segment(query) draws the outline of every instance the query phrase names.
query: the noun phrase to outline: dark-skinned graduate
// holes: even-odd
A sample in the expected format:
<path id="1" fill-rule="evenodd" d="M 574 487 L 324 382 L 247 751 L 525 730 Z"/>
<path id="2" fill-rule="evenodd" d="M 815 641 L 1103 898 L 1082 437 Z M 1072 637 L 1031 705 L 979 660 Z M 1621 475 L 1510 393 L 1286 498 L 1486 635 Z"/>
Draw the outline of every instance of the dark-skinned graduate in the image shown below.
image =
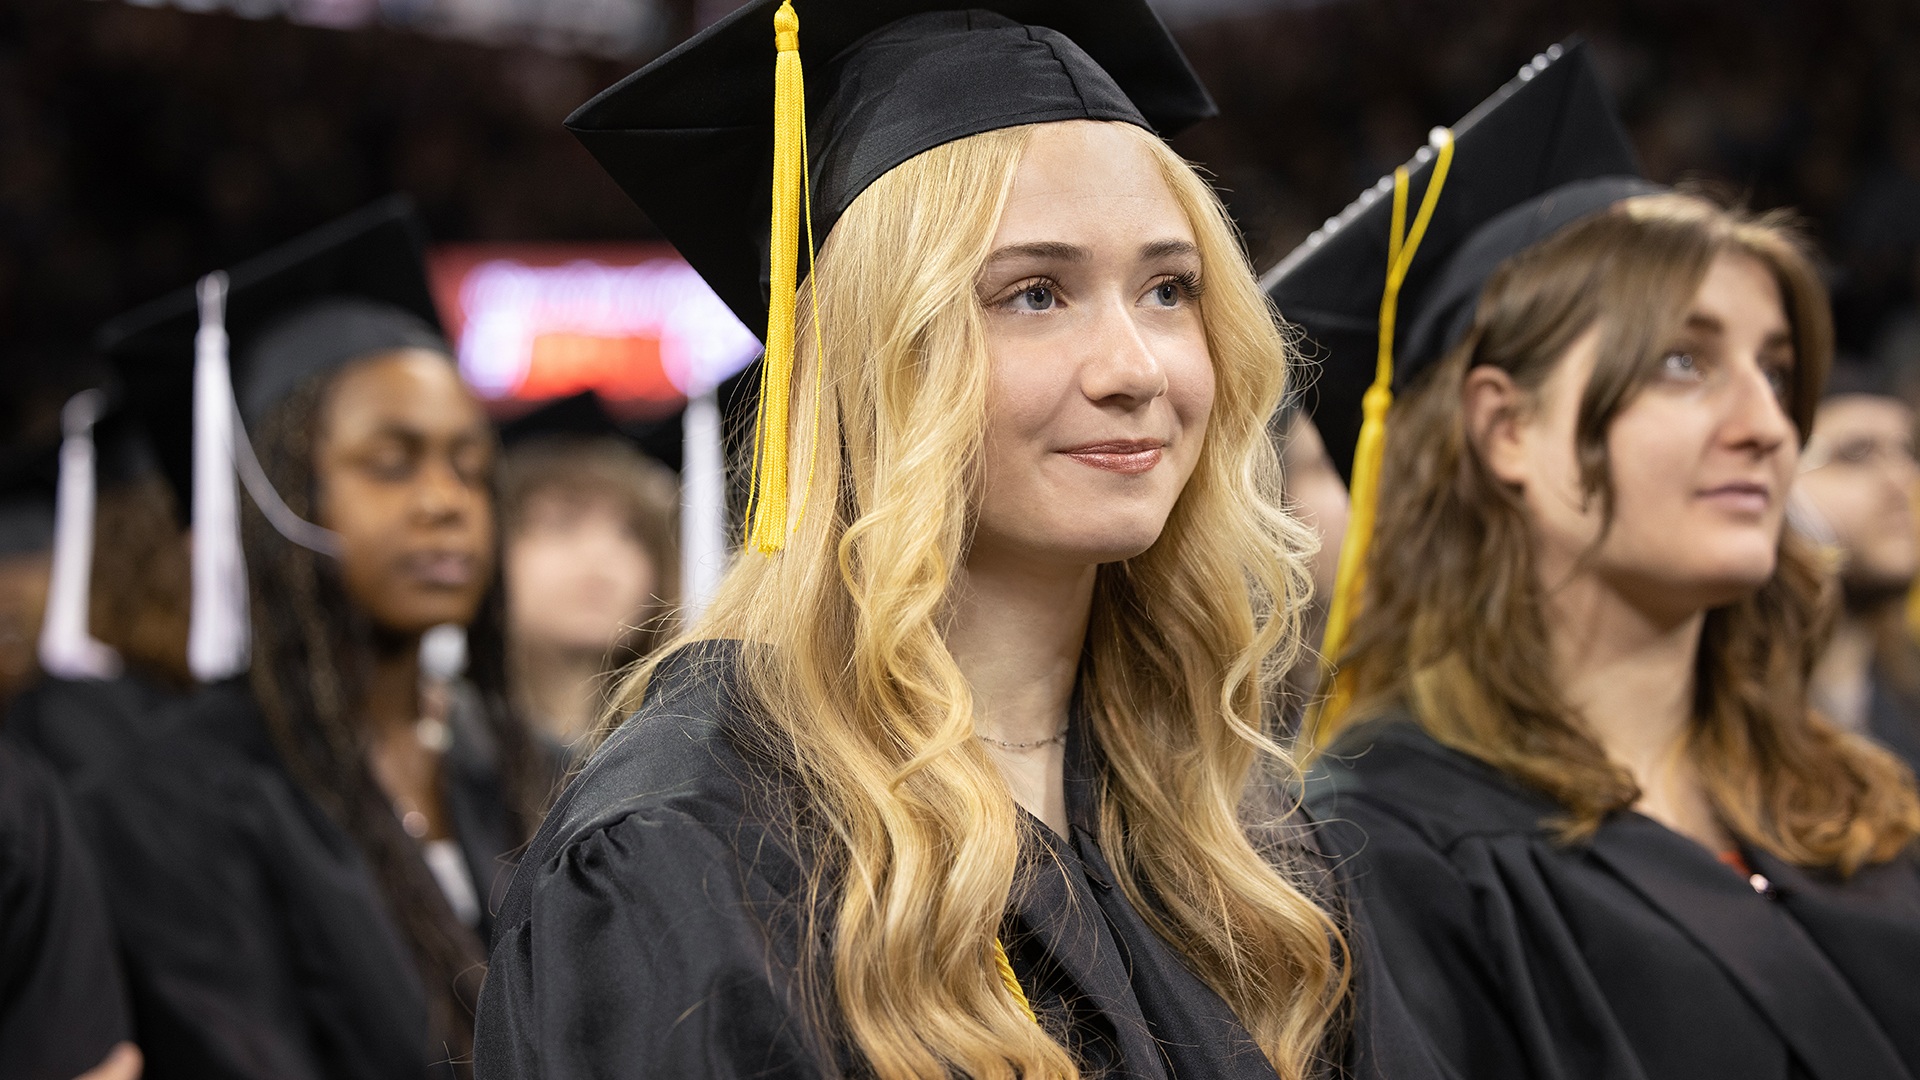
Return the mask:
<path id="1" fill-rule="evenodd" d="M 112 930 L 97 871 L 54 767 L 13 739 L 0 739 L 0 1075 L 13 1080 L 134 1080 L 140 1072 L 140 1055 L 131 1042 L 132 1025 Z M 57 445 L 16 447 L 0 465 L 0 560 L 45 562 L 55 544 Z"/>
<path id="2" fill-rule="evenodd" d="M 138 759 L 82 796 L 81 816 L 104 869 L 150 1078 L 407 1078 L 466 1074 L 472 1014 L 494 903 L 510 877 L 508 859 L 530 834 L 553 775 L 510 710 L 504 687 L 492 488 L 495 434 L 441 337 L 421 263 L 420 232 L 405 202 L 377 204 L 113 321 L 102 339 L 192 512 L 194 576 L 189 658 L 205 689 L 155 718 L 155 734 Z M 459 679 L 463 632 L 470 676 Z"/>
<path id="3" fill-rule="evenodd" d="M 1297 645 L 1308 539 L 1281 507 L 1269 423 L 1282 397 L 1290 354 L 1216 196 L 1159 137 L 1213 112 L 1210 100 L 1145 2 L 1105 0 L 948 10 L 926 3 L 752 3 L 584 105 L 568 124 L 766 346 L 746 547 L 696 623 L 626 677 L 612 734 L 585 766 L 531 845 L 500 914 L 477 1026 L 479 1077 L 1309 1077 L 1331 1073 L 1429 1076 L 1415 1046 L 1373 1021 L 1392 1004 L 1354 964 L 1361 954 L 1278 802 L 1253 798 L 1292 767 L 1261 725 L 1270 683 Z"/>
<path id="4" fill-rule="evenodd" d="M 1832 596 L 1808 541 L 1784 523 L 1788 491 L 1831 360 L 1830 309 L 1807 247 L 1778 214 L 1756 215 L 1644 182 L 1583 45 L 1553 48 L 1267 276 L 1271 296 L 1328 357 L 1319 414 L 1364 423 L 1351 464 L 1356 498 L 1327 651 L 1339 659 L 1331 696 L 1314 719 L 1308 803 L 1380 941 L 1381 955 L 1427 1033 L 1462 1076 L 1539 1080 L 1905 1080 L 1920 1074 L 1920 879 L 1912 846 L 1920 818 L 1912 776 L 1890 754 L 1820 718 L 1809 705 L 1808 684 Z"/>

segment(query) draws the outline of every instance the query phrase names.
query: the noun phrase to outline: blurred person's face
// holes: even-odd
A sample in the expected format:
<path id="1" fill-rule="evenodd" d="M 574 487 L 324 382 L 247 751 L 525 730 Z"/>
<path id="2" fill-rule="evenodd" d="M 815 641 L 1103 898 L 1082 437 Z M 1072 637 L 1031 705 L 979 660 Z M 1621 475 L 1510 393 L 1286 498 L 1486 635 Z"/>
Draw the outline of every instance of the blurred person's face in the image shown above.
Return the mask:
<path id="1" fill-rule="evenodd" d="M 1913 495 L 1920 473 L 1915 461 L 1913 410 L 1896 398 L 1851 393 L 1827 400 L 1818 410 L 1795 490 L 1826 526 L 1843 557 L 1842 574 L 1849 590 L 1872 594 L 1899 594 L 1910 585 L 1920 567 L 1920 539 L 1916 539 Z"/>
<path id="2" fill-rule="evenodd" d="M 1136 139 L 1101 123 L 1067 122 L 1037 126 L 1015 175 L 989 258 L 976 281 L 990 366 L 983 494 L 971 558 L 1007 556 L 1026 562 L 1084 565 L 1120 561 L 1142 553 L 1157 540 L 1199 457 L 1214 392 L 1214 375 L 1198 300 L 1201 261 L 1192 228 L 1150 152 Z"/>
<path id="3" fill-rule="evenodd" d="M 1738 599 L 1765 583 L 1774 572 L 1787 495 L 1798 459 L 1797 432 L 1782 403 L 1795 363 L 1792 335 L 1777 282 L 1764 264 L 1745 254 L 1722 254 L 1712 264 L 1676 337 L 1667 345 L 1660 374 L 1615 415 L 1606 438 L 1614 500 L 1613 522 L 1607 529 L 1600 498 L 1586 496 L 1575 451 L 1576 420 L 1586 386 L 1597 361 L 1598 328 L 1590 329 L 1569 350 L 1531 404 L 1508 425 L 1495 425 L 1482 450 L 1494 474 L 1518 488 L 1534 526 L 1544 583 L 1550 590 L 1578 576 L 1591 575 L 1657 617 L 1679 618 Z M 1470 396 L 1491 377 L 1478 368 L 1468 376 Z"/>
<path id="4" fill-rule="evenodd" d="M 473 619 L 493 573 L 493 509 L 489 486 L 495 454 L 493 436 L 487 418 L 446 357 L 430 351 L 409 348 L 358 361 L 335 376 L 321 411 L 314 463 L 319 493 L 319 523 L 341 535 L 341 574 L 349 596 L 383 631 L 410 636 L 442 623 L 467 624 Z"/>
<path id="5" fill-rule="evenodd" d="M 47 551 L 0 555 L 0 707 L 33 682 L 38 670 L 37 647 L 47 601 L 51 556 Z"/>
<path id="6" fill-rule="evenodd" d="M 605 653 L 625 631 L 643 618 L 657 588 L 657 565 L 643 542 L 632 530 L 621 507 L 612 498 L 577 497 L 549 491 L 528 499 L 523 518 L 506 542 L 505 571 L 510 630 L 515 647 Z"/>
<path id="7" fill-rule="evenodd" d="M 1316 604 L 1330 603 L 1349 514 L 1349 494 L 1312 420 L 1304 412 L 1295 414 L 1289 425 L 1282 451 L 1284 487 L 1296 516 L 1320 536 L 1321 546 L 1311 562 Z"/>

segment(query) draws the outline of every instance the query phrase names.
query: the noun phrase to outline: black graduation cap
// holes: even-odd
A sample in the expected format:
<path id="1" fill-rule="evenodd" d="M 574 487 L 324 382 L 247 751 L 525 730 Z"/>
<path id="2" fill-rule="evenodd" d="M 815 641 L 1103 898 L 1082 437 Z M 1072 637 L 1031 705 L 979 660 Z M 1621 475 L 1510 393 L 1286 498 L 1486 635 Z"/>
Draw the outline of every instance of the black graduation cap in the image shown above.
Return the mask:
<path id="1" fill-rule="evenodd" d="M 1566 225 L 1630 196 L 1660 190 L 1640 178 L 1637 160 L 1584 43 L 1574 39 L 1543 52 L 1453 128 L 1453 157 L 1428 225 L 1399 291 L 1394 350 L 1396 388 L 1403 387 L 1463 336 L 1484 283 L 1502 262 Z M 1351 478 L 1363 395 L 1374 379 L 1382 297 L 1387 280 L 1393 178 L 1388 175 L 1263 276 L 1262 283 L 1284 317 L 1305 328 L 1307 357 L 1322 364 L 1307 405 L 1342 475 Z M 1437 155 L 1428 145 L 1409 162 L 1409 216 L 1432 181 Z"/>
<path id="2" fill-rule="evenodd" d="M 48 551 L 54 539 L 54 515 L 59 443 L 14 448 L 0 464 L 0 557 Z"/>
<path id="3" fill-rule="evenodd" d="M 408 198 L 393 195 L 227 270 L 224 315 L 234 387 L 243 417 L 251 424 L 307 381 L 366 355 L 397 348 L 418 347 L 448 352 L 425 272 L 423 231 Z M 191 505 L 193 377 L 200 313 L 196 290 L 189 286 L 110 320 L 97 335 L 97 346 L 111 362 L 125 388 L 125 397 L 147 430 L 162 467 L 185 505 Z"/>
<path id="4" fill-rule="evenodd" d="M 1126 120 L 1169 135 L 1216 112 L 1213 103 L 1146 0 L 982 0 L 963 11 L 947 0 L 796 0 L 804 71 L 814 241 L 819 243 L 854 199 L 885 172 L 928 149 L 974 134 L 1023 124 L 1074 119 Z M 766 339 L 775 90 L 774 16 L 781 0 L 754 0 L 578 108 L 565 123 L 747 326 Z"/>
<path id="5" fill-rule="evenodd" d="M 567 438 L 586 439 L 625 436 L 625 429 L 611 414 L 598 394 L 589 390 L 568 396 L 552 399 L 519 416 L 506 420 L 498 425 L 501 445 L 511 447 L 534 439 L 551 438 Z"/>

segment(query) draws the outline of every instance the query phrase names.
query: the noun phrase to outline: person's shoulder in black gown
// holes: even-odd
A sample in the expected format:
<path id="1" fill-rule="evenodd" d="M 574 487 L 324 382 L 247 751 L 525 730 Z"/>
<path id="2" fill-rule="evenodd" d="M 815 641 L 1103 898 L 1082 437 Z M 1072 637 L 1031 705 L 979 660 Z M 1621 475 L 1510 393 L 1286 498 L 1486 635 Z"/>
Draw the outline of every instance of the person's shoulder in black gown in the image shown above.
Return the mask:
<path id="1" fill-rule="evenodd" d="M 1352 729 L 1328 751 L 1308 785 L 1308 799 L 1331 855 L 1344 860 L 1394 981 L 1423 1027 L 1463 1076 L 1904 1078 L 1920 1074 L 1920 997 L 1913 993 L 1912 971 L 1920 970 L 1920 874 L 1911 853 L 1846 878 L 1794 866 L 1755 848 L 1740 850 L 1741 869 L 1639 813 L 1616 813 L 1588 843 L 1565 844 L 1555 828 L 1559 807 L 1474 758 L 1443 746 L 1403 715 Z"/>
<path id="2" fill-rule="evenodd" d="M 799 825 L 808 811 L 801 787 L 767 750 L 735 676 L 738 643 L 709 641 L 685 647 L 662 663 L 638 712 L 609 738 L 564 795 L 531 846 L 496 923 L 493 958 L 478 1018 L 476 1058 L 482 1078 L 595 1076 L 635 1059 L 652 1063 L 658 1075 L 812 1077 L 840 1074 L 854 1058 L 825 1022 L 800 965 L 811 866 Z M 1036 1008 L 1084 1058 L 1104 1062 L 1114 1076 L 1272 1076 L 1227 1007 L 1149 929 L 1116 888 L 1086 812 L 1091 803 L 1070 795 L 1073 835 L 1056 838 L 1035 822 L 1030 848 L 1047 868 L 1016 893 L 1003 937 Z M 1423 1039 L 1367 932 L 1351 926 L 1357 985 L 1355 1006 L 1327 1047 L 1328 1063 L 1355 1077 L 1451 1076 Z M 1097 766 L 1069 772 L 1070 788 L 1098 778 Z M 1098 755 L 1074 753 L 1084 766 Z"/>
<path id="3" fill-rule="evenodd" d="M 70 1080 L 99 1066 L 115 1047 L 131 1038 L 132 1028 L 112 931 L 94 867 L 52 770 L 15 745 L 0 739 L 0 1075 L 12 1080 Z"/>
<path id="4" fill-rule="evenodd" d="M 425 1005 L 412 962 L 360 851 L 288 775 L 242 680 L 214 685 L 151 718 L 152 730 L 138 753 L 76 788 L 76 799 L 90 844 L 102 859 L 106 888 L 127 960 L 139 1035 L 150 1062 L 148 1076 L 241 1077 L 422 1076 L 427 1062 Z"/>

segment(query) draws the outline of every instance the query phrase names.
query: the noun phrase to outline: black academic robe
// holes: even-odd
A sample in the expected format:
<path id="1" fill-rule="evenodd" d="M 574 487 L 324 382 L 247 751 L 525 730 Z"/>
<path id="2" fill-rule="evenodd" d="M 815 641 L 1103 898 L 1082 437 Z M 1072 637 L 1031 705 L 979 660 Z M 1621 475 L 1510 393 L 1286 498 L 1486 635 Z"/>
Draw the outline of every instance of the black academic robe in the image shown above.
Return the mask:
<path id="1" fill-rule="evenodd" d="M 793 825 L 808 813 L 799 788 L 758 746 L 763 735 L 736 686 L 734 643 L 706 642 L 685 649 L 663 663 L 640 709 L 591 760 L 549 817 L 524 859 L 497 923 L 493 956 L 478 1015 L 476 1070 L 480 1080 L 554 1080 L 622 1076 L 809 1078 L 862 1072 L 850 1047 L 807 1020 L 797 966 L 808 858 Z M 1068 748 L 1069 837 L 1029 820 L 1026 866 L 1001 932 L 1015 971 L 1041 1019 L 1097 1077 L 1270 1078 L 1275 1074 L 1229 1007 L 1146 924 L 1118 886 L 1095 834 L 1099 757 L 1076 724 Z M 1436 1069 L 1392 1068 L 1425 1052 L 1397 1032 L 1367 1032 L 1334 1049 L 1363 1075 L 1430 1076 Z M 1398 999 L 1367 997 L 1358 1014 L 1364 1027 Z"/>
<path id="2" fill-rule="evenodd" d="M 21 693 L 9 706 L 4 728 L 6 737 L 30 748 L 71 784 L 90 771 L 115 767 L 125 754 L 144 744 L 153 716 L 184 698 L 185 694 L 138 673 L 129 673 L 109 679 L 72 679 L 44 676 Z"/>
<path id="3" fill-rule="evenodd" d="M 1395 981 L 1427 1033 L 1461 1075 L 1496 1080 L 1913 1080 L 1920 1075 L 1920 869 L 1911 855 L 1861 871 L 1848 881 L 1787 864 L 1760 850 L 1742 851 L 1752 880 L 1700 846 L 1637 812 L 1613 815 L 1587 844 L 1563 846 L 1545 823 L 1559 811 L 1548 799 L 1471 757 L 1443 747 L 1403 716 L 1357 728 L 1336 742 L 1308 784 L 1308 806 L 1326 824 L 1320 838 L 1354 883 Z"/>
<path id="4" fill-rule="evenodd" d="M 450 1075 L 443 1051 L 430 1046 L 426 998 L 412 956 L 364 855 L 345 833 L 292 779 L 275 750 L 244 680 L 214 686 L 152 719 L 152 737 L 121 769 L 95 775 L 74 789 L 89 840 L 99 857 L 122 946 L 149 1080 L 405 1080 Z M 483 903 L 511 876 L 505 858 L 514 846 L 509 817 L 485 746 L 456 712 L 454 741 L 443 764 L 449 813 Z"/>
<path id="5" fill-rule="evenodd" d="M 1877 670 L 1869 675 L 1869 700 L 1866 721 L 1867 734 L 1897 755 L 1916 773 L 1920 773 L 1920 696 L 1904 690 Z"/>
<path id="6" fill-rule="evenodd" d="M 116 1044 L 133 1035 L 108 917 L 95 871 L 52 771 L 16 746 L 0 741 L 0 1076 L 10 1080 L 70 1080 L 99 1064 Z"/>

